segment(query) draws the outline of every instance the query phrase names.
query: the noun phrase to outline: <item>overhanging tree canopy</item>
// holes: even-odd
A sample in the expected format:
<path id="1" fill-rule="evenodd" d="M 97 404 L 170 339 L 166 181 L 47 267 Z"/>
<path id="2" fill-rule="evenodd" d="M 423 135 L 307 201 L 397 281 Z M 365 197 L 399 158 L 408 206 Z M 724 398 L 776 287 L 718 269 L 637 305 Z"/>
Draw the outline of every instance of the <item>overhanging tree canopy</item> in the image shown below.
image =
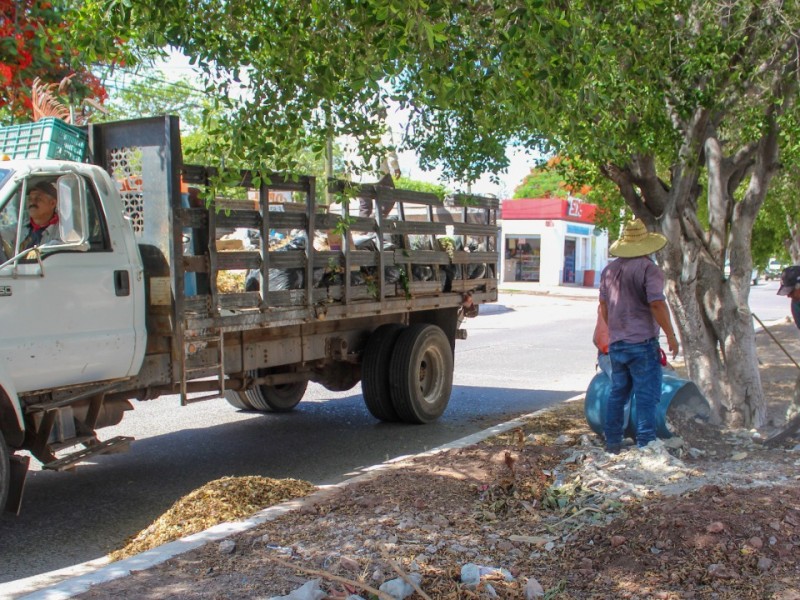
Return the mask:
<path id="1" fill-rule="evenodd" d="M 465 181 L 506 166 L 505 148 L 510 142 L 578 157 L 596 166 L 594 174 L 614 183 L 632 212 L 669 237 L 669 247 L 659 255 L 669 279 L 668 293 L 678 321 L 690 373 L 728 422 L 759 425 L 765 414 L 754 349 L 754 334 L 747 306 L 752 226 L 778 164 L 781 126 L 795 111 L 800 7 L 778 0 L 620 0 L 538 1 L 492 0 L 458 3 L 442 0 L 319 0 L 315 1 L 191 0 L 97 0 L 85 3 L 81 26 L 130 33 L 132 42 L 148 48 L 173 45 L 185 51 L 204 72 L 207 87 L 227 111 L 232 153 L 259 169 L 267 156 L 275 166 L 291 169 L 293 150 L 310 131 L 311 143 L 321 146 L 328 135 L 355 135 L 364 153 L 378 162 L 382 106 L 391 99 L 410 114 L 403 146 L 419 151 L 423 165 L 441 162 L 446 175 Z M 730 280 L 722 274 L 726 257 L 732 264 Z"/>
<path id="2" fill-rule="evenodd" d="M 99 80 L 88 68 L 93 61 L 99 58 L 93 41 L 97 38 L 96 32 L 85 30 L 71 30 L 70 25 L 75 14 L 73 3 L 57 0 L 50 2 L 41 2 L 37 0 L 0 0 L 0 121 L 29 121 L 33 119 L 31 88 L 35 78 L 39 77 L 46 84 L 58 84 L 70 76 L 65 102 L 78 108 L 86 97 L 102 103 L 106 97 L 106 92 Z M 123 60 L 119 48 L 110 46 L 106 55 L 107 60 Z"/>

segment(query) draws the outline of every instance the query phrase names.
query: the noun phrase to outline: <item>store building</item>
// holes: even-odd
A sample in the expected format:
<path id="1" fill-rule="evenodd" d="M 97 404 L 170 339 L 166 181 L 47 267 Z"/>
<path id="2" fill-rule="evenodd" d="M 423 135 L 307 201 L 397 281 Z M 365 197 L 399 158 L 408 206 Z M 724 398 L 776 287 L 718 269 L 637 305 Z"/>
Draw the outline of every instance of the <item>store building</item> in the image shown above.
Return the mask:
<path id="1" fill-rule="evenodd" d="M 595 287 L 599 284 L 599 274 L 608 262 L 608 236 L 606 231 L 594 227 L 596 206 L 572 197 L 561 198 L 521 199 L 503 200 L 501 211 L 502 218 L 501 235 L 502 242 L 501 263 L 502 280 L 506 282 L 521 281 L 531 281 L 549 285 L 571 284 Z"/>

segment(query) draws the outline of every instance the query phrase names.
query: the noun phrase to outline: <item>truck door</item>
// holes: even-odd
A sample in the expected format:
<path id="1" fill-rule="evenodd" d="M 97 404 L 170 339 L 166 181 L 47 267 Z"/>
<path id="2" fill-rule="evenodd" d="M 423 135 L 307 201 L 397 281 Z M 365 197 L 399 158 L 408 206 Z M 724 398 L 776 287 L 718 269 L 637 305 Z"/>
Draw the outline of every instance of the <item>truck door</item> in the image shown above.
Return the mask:
<path id="1" fill-rule="evenodd" d="M 0 270 L 0 322 L 4 324 L 0 340 L 0 358 L 13 377 L 19 392 L 122 377 L 130 373 L 136 348 L 134 295 L 132 289 L 136 269 L 123 243 L 113 243 L 95 187 L 85 178 L 87 197 L 87 224 L 89 235 L 88 249 L 65 249 L 43 254 L 40 263 L 32 253 L 18 263 L 15 270 L 7 267 Z M 19 206 L 22 195 L 46 178 L 30 177 L 20 184 L 15 193 L 0 211 L 0 229 L 5 253 L 29 232 L 31 220 L 26 206 Z"/>

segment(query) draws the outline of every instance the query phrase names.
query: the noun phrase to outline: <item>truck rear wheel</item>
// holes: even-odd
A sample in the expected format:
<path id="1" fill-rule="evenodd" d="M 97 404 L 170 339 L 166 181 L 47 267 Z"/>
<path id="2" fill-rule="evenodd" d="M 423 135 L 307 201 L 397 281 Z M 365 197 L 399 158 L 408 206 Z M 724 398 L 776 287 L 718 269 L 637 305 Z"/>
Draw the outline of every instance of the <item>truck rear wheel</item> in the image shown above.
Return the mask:
<path id="1" fill-rule="evenodd" d="M 401 420 L 410 423 L 426 423 L 436 420 L 446 409 L 452 389 L 453 368 L 454 362 L 451 344 L 441 328 L 430 324 L 420 323 L 408 327 L 397 338 L 391 361 L 390 376 L 391 395 L 394 407 Z"/>
<path id="2" fill-rule="evenodd" d="M 389 370 L 393 352 L 397 338 L 406 327 L 399 323 L 388 323 L 380 326 L 371 334 L 364 349 L 362 365 L 362 394 L 366 405 L 369 411 L 376 419 L 387 422 L 398 422 L 400 418 L 392 402 L 389 378 Z"/>
<path id="3" fill-rule="evenodd" d="M 2 513 L 5 509 L 8 497 L 10 482 L 10 453 L 3 434 L 0 430 L 0 513 Z"/>
<path id="4" fill-rule="evenodd" d="M 270 412 L 288 412 L 294 409 L 302 399 L 307 389 L 308 381 L 301 381 L 291 383 L 276 385 L 260 385 L 246 392 L 249 402 L 255 410 Z"/>

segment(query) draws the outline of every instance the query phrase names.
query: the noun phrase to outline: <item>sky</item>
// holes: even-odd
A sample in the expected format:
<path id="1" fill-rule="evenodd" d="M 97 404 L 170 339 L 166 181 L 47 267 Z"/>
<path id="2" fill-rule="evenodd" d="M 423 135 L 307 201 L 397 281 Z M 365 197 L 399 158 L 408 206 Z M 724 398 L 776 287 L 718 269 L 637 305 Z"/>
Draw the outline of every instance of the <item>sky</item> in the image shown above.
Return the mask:
<path id="1" fill-rule="evenodd" d="M 515 148 L 508 147 L 506 153 L 510 160 L 510 165 L 506 173 L 498 173 L 499 183 L 492 182 L 490 174 L 486 174 L 479 180 L 472 185 L 471 192 L 480 195 L 494 195 L 500 198 L 510 198 L 513 194 L 514 190 L 523 180 L 535 163 L 536 157 L 523 152 Z M 404 176 L 414 179 L 444 184 L 456 191 L 467 191 L 462 189 L 455 183 L 443 181 L 439 178 L 438 172 L 426 172 L 419 167 L 417 155 L 412 152 L 399 152 L 398 156 L 401 170 Z"/>
<path id="2" fill-rule="evenodd" d="M 502 199 L 512 197 L 514 191 L 535 164 L 538 155 L 529 154 L 517 148 L 509 147 L 506 151 L 510 164 L 506 172 L 497 174 L 498 183 L 491 182 L 491 174 L 486 174 L 472 185 L 471 192 L 480 195 L 493 195 Z M 439 170 L 425 171 L 421 169 L 417 155 L 411 151 L 397 152 L 402 175 L 411 179 L 444 185 L 454 191 L 465 192 L 466 190 L 456 182 L 442 180 Z M 156 65 L 157 69 L 161 70 L 168 79 L 177 79 L 183 77 L 191 77 L 194 68 L 189 64 L 188 58 L 178 53 L 172 53 L 167 61 Z M 400 112 L 394 114 L 390 112 L 389 121 L 395 140 L 400 139 L 404 126 Z"/>

